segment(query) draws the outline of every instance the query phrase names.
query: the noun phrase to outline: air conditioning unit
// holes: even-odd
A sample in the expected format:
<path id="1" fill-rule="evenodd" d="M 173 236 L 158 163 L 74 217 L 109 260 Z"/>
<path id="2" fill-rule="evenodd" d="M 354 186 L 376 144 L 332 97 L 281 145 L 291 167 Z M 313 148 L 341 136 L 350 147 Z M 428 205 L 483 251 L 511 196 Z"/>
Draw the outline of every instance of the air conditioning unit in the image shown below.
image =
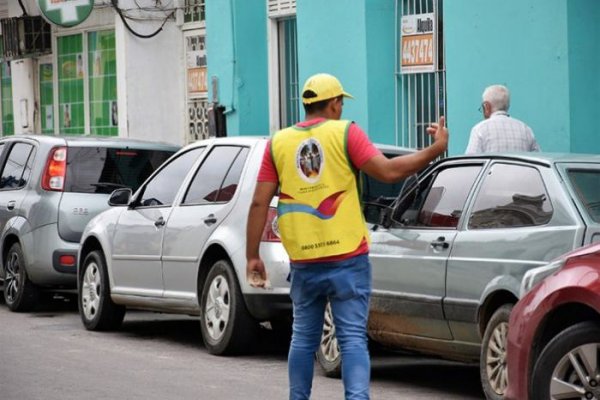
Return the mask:
<path id="1" fill-rule="evenodd" d="M 31 57 L 51 53 L 51 26 L 40 16 L 24 16 L 19 17 L 0 19 L 0 24 L 2 29 L 3 59 L 8 60 Z"/>

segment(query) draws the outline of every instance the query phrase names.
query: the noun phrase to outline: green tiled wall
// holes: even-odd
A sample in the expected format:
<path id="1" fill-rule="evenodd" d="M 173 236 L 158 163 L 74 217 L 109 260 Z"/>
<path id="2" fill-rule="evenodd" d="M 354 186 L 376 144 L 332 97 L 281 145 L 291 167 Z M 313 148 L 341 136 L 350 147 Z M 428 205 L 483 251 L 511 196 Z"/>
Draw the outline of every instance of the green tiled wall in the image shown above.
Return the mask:
<path id="1" fill-rule="evenodd" d="M 88 66 L 89 86 L 90 130 L 92 135 L 114 136 L 118 135 L 117 85 L 116 67 L 115 35 L 114 31 L 98 31 L 88 33 Z"/>
<path id="2" fill-rule="evenodd" d="M 2 62 L 0 65 L 0 94 L 2 125 L 2 132 L 4 136 L 14 134 L 14 119 L 13 112 L 12 89 L 12 80 L 9 62 Z M 0 54 L 3 54 L 3 47 L 1 39 L 0 42 Z"/>
<path id="3" fill-rule="evenodd" d="M 54 133 L 54 115 L 53 82 L 53 68 L 52 64 L 40 64 L 39 69 L 40 93 L 40 108 L 42 133 L 53 135 Z"/>
<path id="4" fill-rule="evenodd" d="M 59 100 L 58 109 L 59 127 L 60 133 L 69 134 L 76 134 L 80 135 L 85 133 L 84 124 L 84 80 L 83 51 L 82 34 L 57 37 L 58 77 L 58 96 Z"/>
<path id="5" fill-rule="evenodd" d="M 14 134 L 14 119 L 13 112 L 12 89 L 12 81 L 10 69 L 10 64 L 4 61 L 1 65 L 1 89 L 2 123 L 2 131 L 4 136 Z"/>

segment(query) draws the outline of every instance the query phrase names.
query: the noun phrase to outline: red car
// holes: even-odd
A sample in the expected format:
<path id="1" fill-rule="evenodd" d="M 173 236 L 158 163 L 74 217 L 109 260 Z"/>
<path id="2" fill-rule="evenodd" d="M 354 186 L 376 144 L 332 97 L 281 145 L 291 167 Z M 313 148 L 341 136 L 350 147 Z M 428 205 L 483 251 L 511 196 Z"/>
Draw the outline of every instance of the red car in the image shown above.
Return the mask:
<path id="1" fill-rule="evenodd" d="M 588 399 L 600 399 L 600 244 L 597 243 L 566 254 L 546 267 L 535 269 L 523 278 L 522 293 L 533 287 L 515 306 L 510 317 L 507 346 L 508 388 L 504 397 L 509 400 Z"/>

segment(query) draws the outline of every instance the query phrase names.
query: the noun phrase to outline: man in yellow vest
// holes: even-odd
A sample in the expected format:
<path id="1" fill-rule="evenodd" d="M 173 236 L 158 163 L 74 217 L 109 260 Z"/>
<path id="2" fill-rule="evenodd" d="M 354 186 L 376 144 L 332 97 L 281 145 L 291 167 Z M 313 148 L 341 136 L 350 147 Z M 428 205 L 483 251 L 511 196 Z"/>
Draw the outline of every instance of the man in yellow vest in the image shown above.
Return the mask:
<path id="1" fill-rule="evenodd" d="M 442 117 L 427 130 L 434 140 L 433 145 L 412 154 L 388 159 L 372 144 L 362 129 L 354 122 L 341 120 L 343 99 L 353 97 L 345 92 L 337 78 L 328 74 L 318 74 L 309 78 L 304 85 L 302 96 L 306 117 L 304 121 L 276 133 L 266 148 L 247 222 L 247 276 L 250 283 L 260 287 L 267 281 L 267 272 L 259 254 L 260 240 L 271 200 L 279 187 L 278 224 L 283 244 L 290 257 L 290 295 L 293 305 L 293 331 L 288 360 L 290 400 L 309 399 L 312 386 L 314 355 L 319 346 L 327 300 L 331 304 L 337 338 L 342 354 L 342 375 L 346 399 L 369 399 L 370 362 L 367 346 L 368 303 L 371 291 L 371 269 L 368 257 L 369 236 L 361 209 L 358 186 L 357 171 L 361 170 L 380 181 L 396 182 L 421 170 L 446 150 L 449 136 Z"/>

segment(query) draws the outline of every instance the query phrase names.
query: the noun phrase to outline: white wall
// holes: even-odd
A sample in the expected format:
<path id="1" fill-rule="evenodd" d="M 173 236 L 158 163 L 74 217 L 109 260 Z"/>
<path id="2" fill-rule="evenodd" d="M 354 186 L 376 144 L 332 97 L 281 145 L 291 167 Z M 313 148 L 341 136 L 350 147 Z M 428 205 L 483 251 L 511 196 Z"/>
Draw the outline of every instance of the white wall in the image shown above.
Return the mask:
<path id="1" fill-rule="evenodd" d="M 184 122 L 185 118 L 185 97 L 183 75 L 183 41 L 181 29 L 172 21 L 167 22 L 159 34 L 149 39 L 138 38 L 129 32 L 118 17 L 115 23 L 117 53 L 117 69 L 119 112 L 119 131 L 122 136 L 168 142 L 178 144 L 184 144 L 185 134 Z M 145 21 L 141 23 L 127 20 L 133 30 L 142 34 L 150 34 L 160 26 L 161 21 Z"/>
<path id="2" fill-rule="evenodd" d="M 11 61 L 12 87 L 13 110 L 14 118 L 14 134 L 30 134 L 35 132 L 34 116 L 35 102 L 34 80 L 33 78 L 34 64 L 32 58 L 16 60 Z"/>

